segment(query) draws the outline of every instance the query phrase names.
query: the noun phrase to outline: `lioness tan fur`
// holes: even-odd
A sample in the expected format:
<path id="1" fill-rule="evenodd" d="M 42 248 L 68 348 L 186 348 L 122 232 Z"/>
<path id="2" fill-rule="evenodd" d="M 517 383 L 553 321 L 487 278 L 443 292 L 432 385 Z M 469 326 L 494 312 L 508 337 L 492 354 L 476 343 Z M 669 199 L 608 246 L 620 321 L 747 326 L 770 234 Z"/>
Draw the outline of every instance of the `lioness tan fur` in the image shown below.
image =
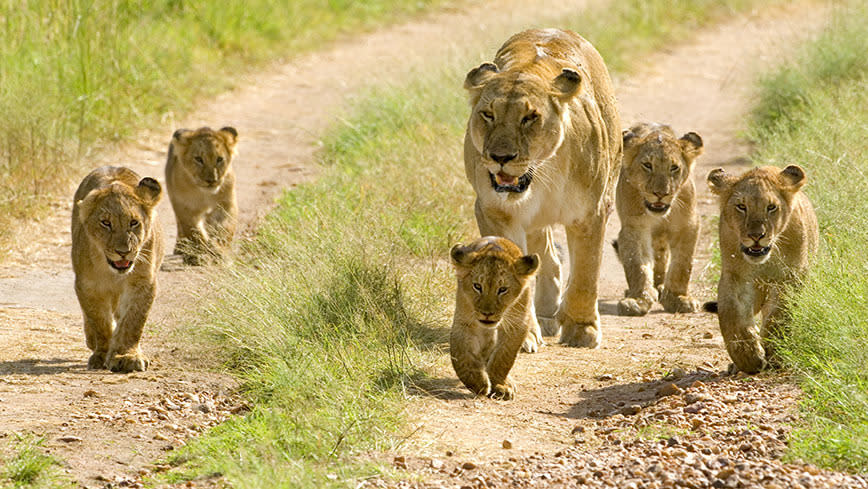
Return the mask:
<path id="1" fill-rule="evenodd" d="M 95 369 L 105 368 L 119 372 L 142 371 L 147 369 L 149 362 L 140 350 L 139 343 L 145 323 L 156 293 L 157 281 L 156 274 L 163 257 L 163 236 L 155 208 L 161 196 L 161 187 L 157 181 L 149 177 L 141 178 L 133 171 L 122 167 L 102 167 L 92 172 L 82 181 L 75 194 L 72 217 L 72 262 L 75 275 L 75 289 L 84 317 L 84 327 L 87 347 L 93 352 L 88 361 L 88 368 Z"/>
<path id="2" fill-rule="evenodd" d="M 720 199 L 720 218 L 719 231 L 722 266 L 718 290 L 718 311 L 721 330 L 727 350 L 737 369 L 750 373 L 758 372 L 772 359 L 769 338 L 782 333 L 781 295 L 787 286 L 797 286 L 807 271 L 818 247 L 818 228 L 816 216 L 809 200 L 800 190 L 806 182 L 806 175 L 800 166 L 791 165 L 782 170 L 774 167 L 755 168 L 738 177 L 729 175 L 722 169 L 713 170 L 708 176 L 709 187 Z M 754 321 L 755 314 L 762 312 L 762 324 L 758 334 Z"/>
<path id="3" fill-rule="evenodd" d="M 457 245 L 451 249 L 451 258 L 456 270 L 457 279 L 456 306 L 450 338 L 450 352 L 453 367 L 460 380 L 474 393 L 508 400 L 514 397 L 515 387 L 508 375 L 525 338 L 533 318 L 530 282 L 539 265 L 538 255 L 525 256 L 515 244 L 503 237 L 483 237 L 465 246 Z"/>
<path id="4" fill-rule="evenodd" d="M 178 236 L 174 253 L 183 255 L 185 264 L 200 265 L 208 257 L 223 257 L 228 250 L 235 232 L 238 212 L 235 189 L 235 176 L 232 161 L 235 154 L 238 134 L 233 127 L 225 127 L 217 131 L 204 127 L 197 130 L 180 129 L 175 132 L 170 143 L 165 171 L 168 194 L 176 217 Z"/>
<path id="5" fill-rule="evenodd" d="M 626 275 L 628 290 L 618 305 L 619 314 L 630 316 L 645 315 L 658 298 L 667 312 L 696 312 L 699 303 L 688 292 L 694 253 L 699 234 L 700 224 L 696 209 L 695 187 L 692 176 L 692 169 L 696 158 L 702 151 L 702 139 L 697 133 L 690 132 L 678 138 L 669 126 L 642 122 L 623 132 L 624 158 L 616 192 L 616 206 L 621 225 L 616 247 Z"/>
<path id="6" fill-rule="evenodd" d="M 537 253 L 542 261 L 535 285 L 534 317 L 524 349 L 534 352 L 542 343 L 540 322 L 546 335 L 561 333 L 560 342 L 571 346 L 598 347 L 602 338 L 597 307 L 597 290 L 604 234 L 621 159 L 620 121 L 609 76 L 603 60 L 591 44 L 574 32 L 548 29 L 524 31 L 507 40 L 497 53 L 493 63 L 485 63 L 469 72 L 465 81 L 472 108 L 465 137 L 464 154 L 466 174 L 477 196 L 475 207 L 476 220 L 481 234 L 503 236 L 515 242 L 524 253 Z M 561 295 L 561 266 L 553 240 L 551 225 L 565 225 L 571 262 L 570 281 Z"/>

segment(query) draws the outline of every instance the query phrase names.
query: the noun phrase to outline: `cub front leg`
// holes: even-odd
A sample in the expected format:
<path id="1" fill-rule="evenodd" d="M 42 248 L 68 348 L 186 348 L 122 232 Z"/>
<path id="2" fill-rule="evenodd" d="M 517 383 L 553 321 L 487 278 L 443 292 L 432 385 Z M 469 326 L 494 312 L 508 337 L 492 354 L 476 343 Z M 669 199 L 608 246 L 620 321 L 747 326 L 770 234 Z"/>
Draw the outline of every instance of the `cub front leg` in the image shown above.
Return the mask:
<path id="1" fill-rule="evenodd" d="M 553 336 L 559 333 L 556 317 L 559 305 L 561 286 L 561 264 L 555 244 L 552 227 L 548 226 L 542 229 L 527 234 L 528 250 L 524 251 L 529 254 L 536 253 L 540 258 L 540 265 L 535 278 L 534 293 L 534 302 L 536 317 L 541 329 L 542 334 L 546 336 Z"/>
<path id="2" fill-rule="evenodd" d="M 476 395 L 487 396 L 491 393 L 491 384 L 486 368 L 488 358 L 493 348 L 495 340 L 493 330 L 490 332 L 482 330 L 476 331 L 473 326 L 455 322 L 450 333 L 450 355 L 453 368 L 460 381 Z"/>
<path id="3" fill-rule="evenodd" d="M 126 373 L 134 371 L 146 371 L 149 365 L 149 360 L 140 350 L 139 344 L 148 313 L 152 305 L 155 295 L 155 285 L 150 283 L 137 286 L 127 286 L 120 298 L 117 317 L 117 327 L 111 339 L 108 352 L 106 365 L 111 371 Z"/>
<path id="4" fill-rule="evenodd" d="M 755 373 L 763 369 L 766 365 L 764 349 L 754 323 L 754 307 L 755 291 L 752 281 L 738 281 L 724 275 L 720 281 L 718 289 L 718 314 L 719 324 L 726 348 L 736 368 L 747 373 Z"/>
<path id="5" fill-rule="evenodd" d="M 561 330 L 560 342 L 569 346 L 595 348 L 599 346 L 602 339 L 597 303 L 597 287 L 602 256 L 606 216 L 603 214 L 591 216 L 583 222 L 566 226 L 571 265 L 571 271 L 568 285 L 561 302 L 557 317 Z"/>
<path id="6" fill-rule="evenodd" d="M 666 312 L 675 313 L 689 313 L 696 312 L 699 308 L 699 302 L 689 294 L 689 284 L 692 271 L 694 254 L 699 234 L 699 219 L 694 219 L 689 226 L 671 233 L 671 249 L 672 257 L 660 297 L 660 301 Z"/>
<path id="7" fill-rule="evenodd" d="M 619 301 L 618 308 L 619 315 L 628 316 L 641 316 L 647 314 L 657 299 L 657 290 L 653 287 L 652 274 L 655 267 L 651 236 L 650 232 L 643 228 L 630 226 L 628 222 L 624 222 L 618 236 L 618 254 L 625 272 L 628 288 L 625 298 Z"/>
<path id="8" fill-rule="evenodd" d="M 523 339 L 527 336 L 532 316 L 532 311 L 529 306 L 532 301 L 531 296 L 531 289 L 527 287 L 512 307 L 517 307 L 523 311 L 511 311 L 501 321 L 494 350 L 491 355 L 487 368 L 492 388 L 490 396 L 499 399 L 510 400 L 514 398 L 515 388 L 509 377 L 509 373 L 514 365 L 518 352 L 522 345 Z"/>
<path id="9" fill-rule="evenodd" d="M 91 300 L 80 283 L 76 282 L 75 288 L 83 314 L 86 345 L 93 352 L 88 360 L 88 369 L 106 369 L 106 360 L 112 335 L 113 320 L 109 301 Z"/>

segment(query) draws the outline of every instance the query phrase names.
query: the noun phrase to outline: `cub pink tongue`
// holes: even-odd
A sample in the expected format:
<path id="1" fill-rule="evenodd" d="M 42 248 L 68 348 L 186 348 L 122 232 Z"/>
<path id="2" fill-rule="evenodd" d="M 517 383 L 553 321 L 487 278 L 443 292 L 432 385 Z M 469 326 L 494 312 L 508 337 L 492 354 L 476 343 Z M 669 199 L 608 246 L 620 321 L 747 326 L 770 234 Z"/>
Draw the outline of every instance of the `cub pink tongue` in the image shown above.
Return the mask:
<path id="1" fill-rule="evenodd" d="M 124 260 L 118 260 L 120 261 L 115 261 L 114 264 L 119 268 L 125 268 L 129 267 L 130 263 L 130 261 Z"/>

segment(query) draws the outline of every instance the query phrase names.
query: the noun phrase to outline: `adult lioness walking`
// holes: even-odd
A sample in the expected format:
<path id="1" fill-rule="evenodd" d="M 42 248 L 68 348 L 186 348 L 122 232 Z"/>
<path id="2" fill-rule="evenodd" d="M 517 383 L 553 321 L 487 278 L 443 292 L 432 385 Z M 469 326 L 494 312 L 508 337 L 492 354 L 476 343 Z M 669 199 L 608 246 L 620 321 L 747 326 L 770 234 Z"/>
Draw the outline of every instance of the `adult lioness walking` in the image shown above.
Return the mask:
<path id="1" fill-rule="evenodd" d="M 535 317 L 524 347 L 534 352 L 541 343 L 540 322 L 547 336 L 561 331 L 560 341 L 570 346 L 597 347 L 602 341 L 596 299 L 605 225 L 612 205 L 612 195 L 620 166 L 622 147 L 619 118 L 609 75 L 602 58 L 589 42 L 573 32 L 553 29 L 524 31 L 510 38 L 497 53 L 493 63 L 485 63 L 469 72 L 464 85 L 469 92 L 472 109 L 465 137 L 464 154 L 466 174 L 477 195 L 475 213 L 481 235 L 507 236 L 526 253 L 537 253 L 541 259 L 535 286 Z M 551 226 L 559 223 L 565 225 L 571 262 L 570 279 L 562 299 L 560 262 L 553 242 Z"/>

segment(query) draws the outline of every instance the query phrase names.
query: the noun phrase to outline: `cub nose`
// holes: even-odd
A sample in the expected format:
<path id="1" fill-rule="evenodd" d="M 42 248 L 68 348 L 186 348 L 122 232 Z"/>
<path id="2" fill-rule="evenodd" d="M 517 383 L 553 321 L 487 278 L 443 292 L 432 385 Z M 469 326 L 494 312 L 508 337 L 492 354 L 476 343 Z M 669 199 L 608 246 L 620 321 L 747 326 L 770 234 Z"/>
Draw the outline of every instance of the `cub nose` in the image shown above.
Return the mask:
<path id="1" fill-rule="evenodd" d="M 668 192 L 664 192 L 656 191 L 652 193 L 659 199 L 663 199 L 662 198 L 667 196 L 668 194 Z"/>
<path id="2" fill-rule="evenodd" d="M 518 155 L 516 153 L 506 154 L 499 154 L 492 152 L 489 157 L 494 161 L 500 164 L 504 164 L 517 158 Z"/>
<path id="3" fill-rule="evenodd" d="M 130 251 L 128 250 L 117 250 L 116 248 L 115 253 L 117 254 L 123 259 L 125 259 L 127 255 L 128 255 Z"/>

